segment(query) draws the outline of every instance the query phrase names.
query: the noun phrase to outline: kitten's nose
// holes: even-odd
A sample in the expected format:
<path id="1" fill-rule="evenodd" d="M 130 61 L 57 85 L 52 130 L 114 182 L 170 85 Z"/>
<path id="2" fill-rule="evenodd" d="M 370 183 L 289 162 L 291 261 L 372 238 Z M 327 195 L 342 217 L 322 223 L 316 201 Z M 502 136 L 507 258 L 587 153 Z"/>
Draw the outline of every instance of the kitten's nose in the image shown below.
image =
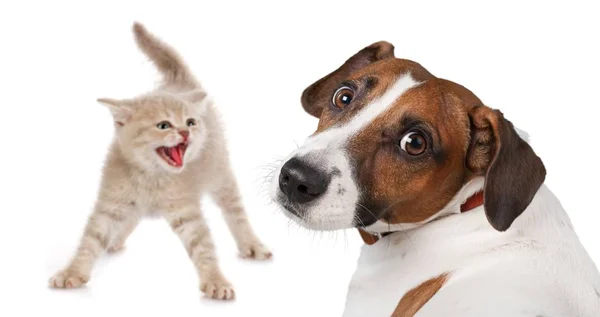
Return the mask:
<path id="1" fill-rule="evenodd" d="M 179 134 L 183 137 L 183 141 L 186 142 L 187 142 L 189 135 L 189 131 L 181 130 L 180 129 Z"/>

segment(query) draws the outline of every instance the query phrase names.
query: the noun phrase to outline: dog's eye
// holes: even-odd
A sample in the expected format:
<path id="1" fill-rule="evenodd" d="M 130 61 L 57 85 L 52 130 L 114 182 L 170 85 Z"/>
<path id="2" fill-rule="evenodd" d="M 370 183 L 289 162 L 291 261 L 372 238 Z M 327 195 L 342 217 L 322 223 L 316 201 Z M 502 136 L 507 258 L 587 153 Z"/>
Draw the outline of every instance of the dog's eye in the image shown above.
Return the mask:
<path id="1" fill-rule="evenodd" d="M 354 96 L 354 91 L 350 88 L 346 86 L 344 86 L 338 89 L 337 89 L 333 96 L 332 102 L 334 106 L 340 109 L 343 109 L 353 100 Z"/>
<path id="2" fill-rule="evenodd" d="M 164 130 L 172 127 L 171 123 L 167 121 L 163 121 L 159 123 L 158 122 L 157 127 L 159 129 Z"/>
<path id="3" fill-rule="evenodd" d="M 417 155 L 421 154 L 426 150 L 427 146 L 426 139 L 421 133 L 412 131 L 414 132 L 410 132 L 403 136 L 399 144 L 401 149 L 411 155 Z"/>
<path id="4" fill-rule="evenodd" d="M 194 126 L 196 125 L 196 121 L 193 119 L 191 118 L 187 120 L 186 125 L 189 126 Z"/>

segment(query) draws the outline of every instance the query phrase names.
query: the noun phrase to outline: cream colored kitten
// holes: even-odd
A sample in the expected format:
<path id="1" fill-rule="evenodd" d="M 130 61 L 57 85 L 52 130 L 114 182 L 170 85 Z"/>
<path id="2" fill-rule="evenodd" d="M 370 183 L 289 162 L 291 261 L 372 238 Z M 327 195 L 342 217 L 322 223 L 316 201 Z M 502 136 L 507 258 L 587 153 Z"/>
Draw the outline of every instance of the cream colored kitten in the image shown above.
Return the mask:
<path id="1" fill-rule="evenodd" d="M 78 249 L 69 264 L 50 279 L 50 286 L 57 288 L 73 288 L 81 286 L 88 281 L 94 263 L 104 250 L 116 251 L 122 248 L 127 238 L 142 218 L 150 213 L 155 213 L 164 217 L 181 239 L 198 272 L 201 283 L 201 291 L 215 299 L 233 299 L 235 294 L 231 285 L 220 270 L 208 228 L 202 216 L 200 204 L 201 194 L 208 193 L 223 211 L 224 217 L 243 257 L 258 259 L 268 259 L 272 254 L 256 237 L 247 219 L 234 176 L 230 167 L 223 133 L 217 113 L 209 99 L 177 53 L 170 47 L 146 31 L 142 25 L 136 23 L 133 28 L 138 47 L 149 57 L 164 76 L 163 84 L 150 93 L 128 100 L 98 99 L 108 107 L 115 120 L 115 137 L 105 164 L 102 181 L 94 211 L 90 216 Z"/>

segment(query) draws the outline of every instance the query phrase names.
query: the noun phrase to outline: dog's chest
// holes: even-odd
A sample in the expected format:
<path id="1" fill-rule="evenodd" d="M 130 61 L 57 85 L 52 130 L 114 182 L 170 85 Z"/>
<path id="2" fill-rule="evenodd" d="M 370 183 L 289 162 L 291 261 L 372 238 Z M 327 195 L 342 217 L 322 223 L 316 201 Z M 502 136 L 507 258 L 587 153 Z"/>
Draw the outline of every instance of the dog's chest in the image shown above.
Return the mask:
<path id="1" fill-rule="evenodd" d="M 353 276 L 348 291 L 344 317 L 359 316 L 389 316 L 393 313 L 401 298 L 409 291 L 423 282 L 441 275 L 456 267 L 456 261 L 446 258 L 428 258 L 410 245 L 394 246 L 386 246 L 387 240 L 383 240 L 372 246 L 364 246 L 359 259 L 357 268 Z"/>
<path id="2" fill-rule="evenodd" d="M 411 233 L 395 233 L 379 241 L 373 245 L 363 245 L 356 269 L 349 286 L 344 316 L 390 316 L 406 293 L 427 281 L 451 272 L 453 276 L 467 266 L 466 263 L 474 263 L 483 257 L 486 250 L 502 242 L 497 233 L 479 224 L 485 221 L 483 213 L 475 213 L 459 219 L 449 219 L 439 223 Z M 469 223 L 466 234 L 461 230 L 457 230 L 456 221 L 463 223 Z"/>

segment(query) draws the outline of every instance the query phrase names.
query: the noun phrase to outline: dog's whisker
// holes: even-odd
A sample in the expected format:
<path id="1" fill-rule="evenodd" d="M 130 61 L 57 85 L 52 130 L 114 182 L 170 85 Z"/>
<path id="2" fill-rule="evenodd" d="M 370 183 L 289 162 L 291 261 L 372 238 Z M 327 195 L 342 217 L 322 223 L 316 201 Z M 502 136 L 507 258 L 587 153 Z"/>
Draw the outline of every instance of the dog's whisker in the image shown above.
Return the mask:
<path id="1" fill-rule="evenodd" d="M 413 243 L 411 238 L 407 231 L 402 228 L 402 225 L 400 223 L 396 224 L 400 227 L 401 231 L 406 237 L 411 245 L 414 251 L 416 252 L 417 250 Z"/>
<path id="2" fill-rule="evenodd" d="M 345 230 L 343 230 L 344 236 L 344 252 L 347 253 L 349 248 L 347 235 L 347 231 Z"/>
<path id="3" fill-rule="evenodd" d="M 354 215 L 354 219 L 358 221 L 359 223 L 360 221 L 361 227 L 365 227 L 365 225 L 363 221 L 362 221 L 358 215 Z"/>
<path id="4" fill-rule="evenodd" d="M 373 212 L 365 206 L 357 202 L 357 205 L 362 208 L 368 212 L 372 215 L 374 219 L 378 219 L 377 218 Z M 363 225 L 364 227 L 364 222 Z"/>

